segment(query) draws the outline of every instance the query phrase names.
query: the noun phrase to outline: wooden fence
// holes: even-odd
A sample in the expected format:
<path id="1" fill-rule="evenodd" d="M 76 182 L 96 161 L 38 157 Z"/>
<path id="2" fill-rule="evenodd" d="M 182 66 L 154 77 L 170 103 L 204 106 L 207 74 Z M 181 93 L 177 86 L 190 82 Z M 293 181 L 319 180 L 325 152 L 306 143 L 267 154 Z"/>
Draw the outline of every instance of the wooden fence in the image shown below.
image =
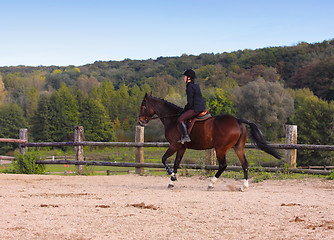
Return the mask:
<path id="1" fill-rule="evenodd" d="M 169 147 L 169 142 L 144 142 L 144 128 L 140 126 L 136 126 L 135 142 L 93 142 L 83 141 L 84 131 L 83 126 L 78 126 L 74 128 L 74 142 L 41 142 L 29 143 L 27 129 L 20 129 L 19 137 L 20 139 L 0 139 L 0 142 L 10 142 L 19 143 L 20 153 L 25 154 L 26 147 L 49 147 L 74 146 L 75 152 L 74 161 L 68 160 L 41 160 L 36 162 L 40 164 L 76 164 L 77 172 L 82 175 L 84 165 L 106 166 L 129 167 L 135 167 L 137 174 L 144 174 L 144 168 L 164 168 L 163 164 L 155 163 L 144 163 L 144 148 L 149 147 Z M 296 169 L 296 160 L 297 150 L 321 150 L 334 151 L 334 146 L 330 145 L 319 145 L 297 144 L 297 126 L 287 125 L 286 128 L 286 144 L 271 144 L 269 145 L 276 149 L 285 149 L 285 160 L 289 165 L 289 171 L 297 173 L 330 174 L 331 170 Z M 135 147 L 135 163 L 100 162 L 96 161 L 85 161 L 83 149 L 84 146 L 101 146 L 124 147 Z M 205 166 L 198 164 L 181 164 L 181 168 L 194 169 L 218 170 L 215 159 L 214 150 L 212 149 L 206 151 L 206 162 Z M 276 168 L 261 168 L 271 172 L 282 171 L 283 169 L 274 167 Z M 229 166 L 226 170 L 241 170 L 241 168 L 236 166 Z M 251 144 L 246 144 L 245 148 L 256 148 Z"/>

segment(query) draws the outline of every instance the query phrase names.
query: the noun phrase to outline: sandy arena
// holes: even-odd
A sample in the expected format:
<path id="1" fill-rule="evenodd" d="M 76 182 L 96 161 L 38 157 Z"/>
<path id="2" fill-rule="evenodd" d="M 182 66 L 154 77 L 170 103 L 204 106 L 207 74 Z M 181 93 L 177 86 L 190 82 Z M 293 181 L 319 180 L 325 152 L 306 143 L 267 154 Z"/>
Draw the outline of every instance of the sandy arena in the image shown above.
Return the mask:
<path id="1" fill-rule="evenodd" d="M 316 179 L 269 181 L 258 183 L 250 183 L 250 188 L 245 192 L 240 192 L 236 189 L 242 185 L 242 181 L 220 178 L 213 191 L 207 191 L 209 179 L 202 177 L 180 177 L 174 189 L 167 189 L 169 177 L 139 176 L 132 174 L 115 176 L 64 176 L 0 174 L 0 207 L 1 216 L 0 239 L 148 239 L 152 240 L 161 239 L 273 239 L 334 239 L 334 181 Z"/>

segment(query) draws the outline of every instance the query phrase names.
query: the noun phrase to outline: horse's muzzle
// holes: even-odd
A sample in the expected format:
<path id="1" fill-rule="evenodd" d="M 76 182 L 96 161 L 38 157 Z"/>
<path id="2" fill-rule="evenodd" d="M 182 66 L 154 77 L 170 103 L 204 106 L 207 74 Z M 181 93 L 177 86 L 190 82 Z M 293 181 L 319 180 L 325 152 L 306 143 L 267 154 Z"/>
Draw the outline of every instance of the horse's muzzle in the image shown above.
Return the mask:
<path id="1" fill-rule="evenodd" d="M 138 121 L 139 125 L 143 127 L 147 126 L 147 123 L 145 123 L 141 120 L 139 119 Z"/>

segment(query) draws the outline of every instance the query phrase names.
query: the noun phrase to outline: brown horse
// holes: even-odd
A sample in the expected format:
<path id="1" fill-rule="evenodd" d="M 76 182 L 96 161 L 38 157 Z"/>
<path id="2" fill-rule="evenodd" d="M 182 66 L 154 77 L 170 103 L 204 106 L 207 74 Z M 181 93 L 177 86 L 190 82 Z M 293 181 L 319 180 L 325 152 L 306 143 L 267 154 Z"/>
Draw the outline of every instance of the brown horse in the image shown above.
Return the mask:
<path id="1" fill-rule="evenodd" d="M 141 104 L 140 112 L 138 121 L 141 126 L 146 126 L 151 119 L 156 114 L 163 124 L 165 129 L 165 137 L 171 145 L 162 157 L 162 161 L 169 175 L 171 175 L 171 180 L 168 187 L 174 187 L 173 181 L 176 181 L 176 174 L 183 156 L 187 148 L 189 149 L 202 150 L 215 148 L 216 155 L 219 165 L 219 169 L 211 180 L 208 189 L 212 189 L 220 176 L 227 167 L 226 154 L 229 149 L 233 148 L 237 155 L 241 163 L 244 174 L 244 183 L 240 190 L 242 191 L 248 188 L 248 163 L 244 154 L 244 149 L 247 136 L 247 132 L 244 123 L 250 126 L 252 140 L 258 148 L 266 152 L 279 159 L 281 155 L 271 147 L 265 140 L 261 132 L 255 124 L 245 120 L 236 118 L 230 115 L 223 115 L 212 117 L 204 121 L 196 122 L 190 134 L 191 142 L 182 144 L 177 141 L 182 137 L 177 127 L 177 118 L 183 109 L 165 100 L 154 97 L 150 94 L 146 94 Z M 167 159 L 177 152 L 174 164 L 174 171 L 168 166 Z"/>

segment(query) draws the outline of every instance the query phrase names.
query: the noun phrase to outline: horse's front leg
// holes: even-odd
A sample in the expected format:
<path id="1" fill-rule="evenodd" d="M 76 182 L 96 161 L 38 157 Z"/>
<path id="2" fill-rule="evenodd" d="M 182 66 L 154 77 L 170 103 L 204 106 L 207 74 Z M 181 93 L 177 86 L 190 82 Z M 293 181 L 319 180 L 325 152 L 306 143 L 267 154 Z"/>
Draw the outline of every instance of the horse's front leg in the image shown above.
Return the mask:
<path id="1" fill-rule="evenodd" d="M 162 162 L 165 167 L 166 170 L 169 175 L 171 175 L 173 172 L 169 165 L 168 166 L 167 160 L 169 157 L 173 155 L 176 151 L 170 148 L 168 148 L 164 155 L 162 157 Z"/>
<path id="2" fill-rule="evenodd" d="M 183 156 L 186 149 L 184 148 L 183 148 L 179 150 L 178 149 L 174 163 L 174 170 L 172 174 L 171 175 L 171 180 L 168 186 L 168 188 L 174 187 L 174 183 L 173 182 L 177 180 L 177 175 L 176 175 L 181 161 Z"/>

